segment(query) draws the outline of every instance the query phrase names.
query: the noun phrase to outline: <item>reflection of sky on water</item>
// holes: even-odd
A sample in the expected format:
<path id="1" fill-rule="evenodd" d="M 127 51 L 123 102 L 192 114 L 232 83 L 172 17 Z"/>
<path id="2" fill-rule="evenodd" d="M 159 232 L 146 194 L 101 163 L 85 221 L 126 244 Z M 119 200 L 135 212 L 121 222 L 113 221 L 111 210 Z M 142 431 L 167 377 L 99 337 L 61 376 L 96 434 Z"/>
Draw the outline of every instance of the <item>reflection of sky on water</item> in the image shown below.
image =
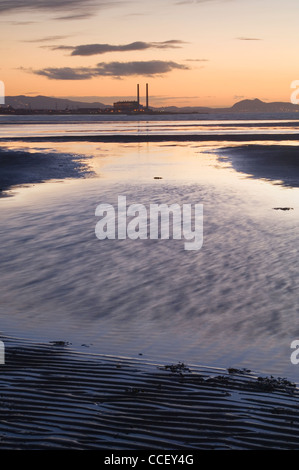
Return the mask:
<path id="1" fill-rule="evenodd" d="M 299 335 L 298 312 L 298 228 L 299 190 L 259 180 L 252 180 L 233 170 L 229 161 L 220 162 L 216 154 L 204 152 L 213 148 L 211 144 L 199 145 L 185 143 L 177 146 L 149 144 L 62 144 L 50 144 L 51 152 L 71 152 L 95 156 L 87 162 L 98 176 L 82 180 L 70 180 L 61 184 L 54 182 L 15 190 L 14 197 L 0 200 L 1 236 L 0 294 L 1 330 L 6 333 L 34 336 L 42 339 L 71 341 L 77 347 L 84 343 L 91 345 L 90 350 L 106 354 L 137 355 L 141 353 L 148 358 L 223 366 L 245 366 L 268 373 L 296 376 L 296 370 L 290 363 L 290 342 Z M 199 252 L 186 252 L 180 240 L 100 241 L 95 238 L 95 207 L 102 202 L 117 204 L 117 195 L 127 195 L 128 204 L 138 202 L 147 206 L 151 203 L 202 203 L 204 207 L 204 246 Z M 278 212 L 272 209 L 281 206 L 293 207 L 294 211 Z M 49 144 L 38 144 L 38 150 L 49 148 Z M 27 144 L 18 144 L 18 148 L 33 148 Z M 158 175 L 163 180 L 153 180 Z"/>
<path id="2" fill-rule="evenodd" d="M 112 121 L 108 118 L 103 116 L 41 116 L 37 117 L 31 116 L 0 116 L 0 138 L 18 137 L 57 136 L 84 135 L 88 136 L 95 135 L 139 135 L 169 135 L 182 134 L 186 135 L 195 134 L 207 135 L 222 134 L 229 134 L 233 135 L 240 134 L 296 134 L 299 130 L 299 121 L 295 120 L 264 119 L 231 119 L 223 120 L 215 119 L 205 120 L 201 119 L 184 121 L 171 121 L 163 120 L 156 116 L 155 120 L 138 120 L 127 117 L 128 120 L 116 121 Z"/>

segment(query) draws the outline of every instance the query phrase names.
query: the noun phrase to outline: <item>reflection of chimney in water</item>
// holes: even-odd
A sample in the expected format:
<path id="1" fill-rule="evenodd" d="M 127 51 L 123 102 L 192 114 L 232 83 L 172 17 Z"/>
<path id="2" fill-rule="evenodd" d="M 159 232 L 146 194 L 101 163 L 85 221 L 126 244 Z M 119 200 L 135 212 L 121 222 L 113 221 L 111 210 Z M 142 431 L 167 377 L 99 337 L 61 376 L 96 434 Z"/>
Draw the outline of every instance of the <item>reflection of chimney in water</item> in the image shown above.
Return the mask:
<path id="1" fill-rule="evenodd" d="M 139 85 L 138 83 L 137 86 L 137 101 L 139 107 L 140 101 L 139 86 Z"/>
<path id="2" fill-rule="evenodd" d="M 148 82 L 146 85 L 146 108 L 150 107 L 149 106 L 149 101 L 148 86 Z"/>

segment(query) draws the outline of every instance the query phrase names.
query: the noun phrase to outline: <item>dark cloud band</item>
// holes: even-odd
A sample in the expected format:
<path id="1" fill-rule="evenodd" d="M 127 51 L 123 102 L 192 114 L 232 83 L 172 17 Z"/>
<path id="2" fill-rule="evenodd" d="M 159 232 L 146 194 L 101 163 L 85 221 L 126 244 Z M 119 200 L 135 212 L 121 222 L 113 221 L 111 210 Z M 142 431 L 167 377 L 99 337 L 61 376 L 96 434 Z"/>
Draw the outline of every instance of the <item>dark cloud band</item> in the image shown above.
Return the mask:
<path id="1" fill-rule="evenodd" d="M 98 55 L 113 52 L 141 51 L 148 49 L 172 49 L 181 47 L 184 42 L 179 40 L 168 40 L 170 41 L 158 42 L 148 42 L 138 41 L 131 43 L 122 45 L 102 44 L 90 44 L 74 46 L 56 46 L 50 48 L 53 50 L 70 50 L 72 56 L 87 56 Z"/>
<path id="2" fill-rule="evenodd" d="M 89 17 L 98 10 L 113 7 L 121 4 L 125 4 L 127 0 L 85 0 L 82 3 L 82 0 L 0 0 L 0 13 L 29 12 L 39 11 L 54 12 L 63 15 L 56 18 L 65 20 L 72 19 L 80 19 Z"/>
<path id="3" fill-rule="evenodd" d="M 68 67 L 60 68 L 48 68 L 41 70 L 34 71 L 35 74 L 55 80 L 85 80 L 97 77 L 109 77 L 118 78 L 137 75 L 144 76 L 162 75 L 176 69 L 181 70 L 190 70 L 187 66 L 170 61 L 162 61 L 155 60 L 151 61 L 119 62 L 100 63 L 95 67 L 84 67 L 72 68 Z"/>
<path id="4" fill-rule="evenodd" d="M 246 41 L 259 41 L 263 40 L 261 38 L 249 37 L 240 37 L 236 38 L 237 40 Z"/>

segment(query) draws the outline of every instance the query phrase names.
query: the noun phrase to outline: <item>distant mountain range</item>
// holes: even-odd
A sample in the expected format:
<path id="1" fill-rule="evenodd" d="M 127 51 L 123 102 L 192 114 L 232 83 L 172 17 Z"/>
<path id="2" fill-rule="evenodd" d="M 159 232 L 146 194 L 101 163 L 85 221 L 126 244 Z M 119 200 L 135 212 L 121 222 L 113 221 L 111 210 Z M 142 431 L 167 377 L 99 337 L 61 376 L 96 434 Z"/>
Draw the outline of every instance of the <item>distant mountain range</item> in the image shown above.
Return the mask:
<path id="1" fill-rule="evenodd" d="M 290 113 L 299 112 L 299 106 L 291 103 L 285 102 L 276 102 L 266 103 L 258 99 L 249 100 L 248 99 L 235 103 L 232 107 L 226 108 L 220 108 L 198 107 L 180 107 L 180 108 L 172 106 L 172 107 L 163 108 L 163 110 L 171 112 L 210 113 L 239 113 L 263 113 L 267 114 L 278 113 Z"/>
<path id="2" fill-rule="evenodd" d="M 5 97 L 5 105 L 13 107 L 14 109 L 43 110 L 59 110 L 59 111 L 68 109 L 70 110 L 74 109 L 87 108 L 97 108 L 104 109 L 110 107 L 100 102 L 88 103 L 79 101 L 75 101 L 67 99 L 56 98 L 43 96 L 28 97 L 28 96 L 21 95 L 19 96 L 9 96 Z"/>
<path id="3" fill-rule="evenodd" d="M 264 113 L 268 114 L 279 113 L 290 113 L 299 112 L 299 105 L 286 102 L 275 102 L 267 103 L 257 99 L 251 100 L 243 100 L 234 104 L 232 107 L 226 108 L 192 107 L 178 107 L 174 106 L 162 107 L 151 107 L 152 111 L 175 113 L 211 113 L 215 114 L 224 113 Z M 5 100 L 6 106 L 10 106 L 15 109 L 36 110 L 51 110 L 55 111 L 89 109 L 108 109 L 112 107 L 99 102 L 95 102 L 91 103 L 66 99 L 41 96 L 30 97 L 23 95 L 18 96 L 7 96 Z"/>

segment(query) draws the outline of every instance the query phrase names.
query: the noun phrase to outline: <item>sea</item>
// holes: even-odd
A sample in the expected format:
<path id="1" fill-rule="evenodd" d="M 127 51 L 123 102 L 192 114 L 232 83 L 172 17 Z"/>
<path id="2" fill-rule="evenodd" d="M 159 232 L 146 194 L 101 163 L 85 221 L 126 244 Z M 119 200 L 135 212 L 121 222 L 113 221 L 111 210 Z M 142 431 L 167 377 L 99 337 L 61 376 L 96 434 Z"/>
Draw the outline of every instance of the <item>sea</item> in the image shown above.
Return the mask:
<path id="1" fill-rule="evenodd" d="M 298 296 L 299 280 L 299 165 L 296 154 L 299 143 L 299 118 L 295 115 L 184 115 L 161 116 L 107 116 L 99 115 L 77 116 L 0 116 L 0 261 L 0 330 L 2 337 L 30 338 L 39 342 L 63 341 L 67 346 L 79 351 L 118 357 L 140 358 L 159 363 L 175 364 L 180 362 L 211 367 L 248 369 L 259 374 L 279 376 L 299 382 L 299 366 L 291 363 L 291 343 L 299 338 Z M 152 204 L 203 205 L 203 244 L 199 250 L 186 250 L 182 239 L 98 239 L 96 235 L 97 207 L 105 203 L 117 209 L 118 196 L 126 196 L 127 205 L 140 204 L 147 208 Z M 149 136 L 147 142 L 101 142 L 101 136 L 123 136 Z M 211 135 L 211 140 L 177 142 L 171 138 L 176 135 Z M 239 136 L 239 141 L 214 141 L 214 135 Z M 152 142 L 150 136 L 168 136 L 163 142 Z M 242 135 L 253 138 L 242 142 Z"/>

